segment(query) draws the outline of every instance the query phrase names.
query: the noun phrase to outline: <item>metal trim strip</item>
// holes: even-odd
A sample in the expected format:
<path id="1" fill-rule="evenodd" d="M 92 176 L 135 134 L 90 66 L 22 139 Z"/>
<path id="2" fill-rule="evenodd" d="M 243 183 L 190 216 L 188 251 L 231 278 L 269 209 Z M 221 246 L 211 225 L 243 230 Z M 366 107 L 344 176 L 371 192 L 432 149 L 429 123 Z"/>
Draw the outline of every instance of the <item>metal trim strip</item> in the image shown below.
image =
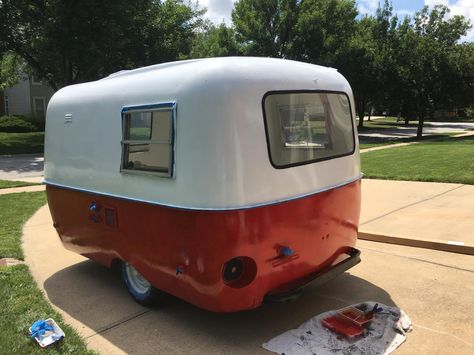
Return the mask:
<path id="1" fill-rule="evenodd" d="M 227 207 L 193 207 L 161 203 L 154 201 L 117 195 L 115 194 L 107 193 L 75 187 L 48 181 L 45 179 L 43 183 L 51 186 L 79 191 L 92 194 L 117 198 L 131 201 L 144 203 L 177 209 L 203 211 L 220 211 L 243 210 L 273 205 L 293 201 L 328 191 L 337 188 L 350 184 L 361 179 L 363 175 L 362 173 L 356 177 L 348 180 L 341 183 L 332 185 L 325 188 L 321 189 L 297 196 L 270 201 L 262 203 L 258 203 L 250 205 Z"/>

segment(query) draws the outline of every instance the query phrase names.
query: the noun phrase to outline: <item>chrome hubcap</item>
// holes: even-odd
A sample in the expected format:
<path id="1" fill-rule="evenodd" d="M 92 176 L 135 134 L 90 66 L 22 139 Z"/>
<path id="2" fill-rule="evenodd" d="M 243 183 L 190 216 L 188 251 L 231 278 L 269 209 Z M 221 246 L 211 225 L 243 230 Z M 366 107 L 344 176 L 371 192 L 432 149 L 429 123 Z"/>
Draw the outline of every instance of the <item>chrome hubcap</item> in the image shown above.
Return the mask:
<path id="1" fill-rule="evenodd" d="M 150 289 L 151 285 L 134 267 L 127 263 L 126 262 L 125 268 L 128 279 L 130 284 L 134 290 L 141 294 L 145 293 Z"/>

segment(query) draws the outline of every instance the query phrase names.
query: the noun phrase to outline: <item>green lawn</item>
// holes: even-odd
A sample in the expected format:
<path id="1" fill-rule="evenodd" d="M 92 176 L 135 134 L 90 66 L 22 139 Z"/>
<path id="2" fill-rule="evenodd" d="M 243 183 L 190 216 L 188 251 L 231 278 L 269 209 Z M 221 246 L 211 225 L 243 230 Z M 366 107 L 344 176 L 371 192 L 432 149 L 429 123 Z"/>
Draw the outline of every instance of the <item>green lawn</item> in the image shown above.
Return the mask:
<path id="1" fill-rule="evenodd" d="M 23 259 L 23 254 L 21 249 L 20 240 L 22 232 L 22 226 L 38 208 L 46 203 L 45 192 L 34 192 L 32 193 L 20 193 L 0 195 L 0 219 L 2 222 L 0 225 L 0 258 L 7 257 L 12 257 L 18 259 Z"/>
<path id="2" fill-rule="evenodd" d="M 27 186 L 40 185 L 37 183 L 32 183 L 20 181 L 14 181 L 4 180 L 0 180 L 0 189 L 10 188 Z"/>
<path id="3" fill-rule="evenodd" d="M 359 146 L 360 149 L 365 149 L 377 147 L 394 144 L 398 143 L 402 143 L 404 141 L 400 141 L 394 140 L 392 141 L 386 141 L 370 143 L 360 143 Z"/>
<path id="4" fill-rule="evenodd" d="M 36 285 L 26 265 L 0 267 L 0 353 L 11 354 L 95 354 L 94 352 L 88 351 L 84 342 L 74 330 L 63 322 L 61 316 L 52 308 Z M 0 246 L 0 257 L 7 257 L 22 258 L 23 254 L 21 250 L 21 231 L 23 223 L 46 201 L 44 192 L 34 192 L 32 193 L 23 193 L 0 195 Z M 28 329 L 37 319 L 44 319 L 52 317 L 65 332 L 66 336 L 63 342 L 46 349 L 41 349 L 37 343 L 28 336 Z M 37 241 L 41 241 L 40 235 Z"/>
<path id="5" fill-rule="evenodd" d="M 470 184 L 474 184 L 474 137 L 469 137 L 451 138 L 447 137 L 439 139 L 427 140 L 421 143 L 407 146 L 387 149 L 377 151 L 367 152 L 361 155 L 362 170 L 367 178 L 445 182 L 449 182 Z"/>
<path id="6" fill-rule="evenodd" d="M 375 142 L 367 143 L 360 143 L 360 149 L 364 149 L 383 146 L 401 143 L 418 142 L 426 140 L 433 140 L 433 139 L 437 140 L 443 138 L 447 138 L 455 135 L 459 133 L 445 133 L 441 134 L 426 135 L 421 138 L 414 137 L 395 139 L 388 140 L 388 139 Z"/>
<path id="7" fill-rule="evenodd" d="M 0 132 L 0 155 L 15 154 L 42 153 L 44 152 L 44 132 L 15 133 L 8 133 Z"/>

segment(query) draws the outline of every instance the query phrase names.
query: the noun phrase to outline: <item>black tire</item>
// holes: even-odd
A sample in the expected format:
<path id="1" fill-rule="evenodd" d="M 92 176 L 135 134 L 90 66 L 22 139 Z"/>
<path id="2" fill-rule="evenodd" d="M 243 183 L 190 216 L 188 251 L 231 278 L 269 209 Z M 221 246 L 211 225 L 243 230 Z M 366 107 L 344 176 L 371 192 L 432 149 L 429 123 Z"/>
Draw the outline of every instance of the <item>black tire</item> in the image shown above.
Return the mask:
<path id="1" fill-rule="evenodd" d="M 134 267 L 127 262 L 123 261 L 121 264 L 121 271 L 122 279 L 129 293 L 137 303 L 149 307 L 157 305 L 162 303 L 165 294 L 161 291 L 153 287 Z"/>

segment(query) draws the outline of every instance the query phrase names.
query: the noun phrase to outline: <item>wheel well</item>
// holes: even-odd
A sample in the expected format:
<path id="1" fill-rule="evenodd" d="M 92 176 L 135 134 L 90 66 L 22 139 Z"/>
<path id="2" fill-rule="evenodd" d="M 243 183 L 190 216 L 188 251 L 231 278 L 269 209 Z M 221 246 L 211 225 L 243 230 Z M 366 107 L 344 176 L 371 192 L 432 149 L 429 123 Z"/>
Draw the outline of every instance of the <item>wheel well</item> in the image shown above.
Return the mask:
<path id="1" fill-rule="evenodd" d="M 114 272 L 115 273 L 119 274 L 121 271 L 121 266 L 122 260 L 118 258 L 114 258 L 111 262 L 110 267 Z"/>

